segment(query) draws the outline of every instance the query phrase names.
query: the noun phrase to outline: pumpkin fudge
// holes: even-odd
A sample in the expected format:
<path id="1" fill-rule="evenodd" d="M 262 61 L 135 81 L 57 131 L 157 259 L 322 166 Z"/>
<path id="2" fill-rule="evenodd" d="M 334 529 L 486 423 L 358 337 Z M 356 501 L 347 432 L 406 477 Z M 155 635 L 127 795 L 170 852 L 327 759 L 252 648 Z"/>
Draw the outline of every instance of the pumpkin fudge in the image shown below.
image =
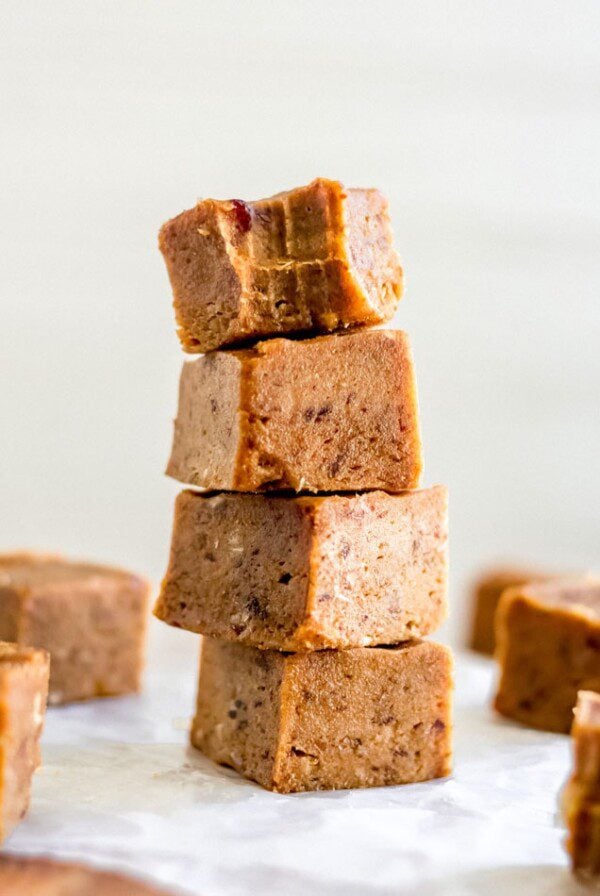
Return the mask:
<path id="1" fill-rule="evenodd" d="M 295 651 L 395 643 L 427 635 L 440 625 L 446 614 L 447 566 L 447 489 L 438 487 L 392 495 L 383 492 L 303 497 L 224 493 L 210 495 L 184 491 L 177 497 L 170 563 L 154 613 L 161 619 L 177 627 L 259 647 Z"/>
<path id="2" fill-rule="evenodd" d="M 6 854 L 0 856 L 0 896 L 177 896 L 170 891 L 147 884 L 133 878 L 76 863 L 54 861 L 45 857 L 31 857 Z"/>
<path id="3" fill-rule="evenodd" d="M 358 648 L 342 651 L 328 650 L 297 654 L 260 650 L 229 642 L 207 639 L 203 641 L 197 708 L 191 734 L 191 743 L 218 764 L 229 766 L 268 789 L 283 792 L 354 788 L 418 782 L 448 775 L 451 769 L 451 719 L 452 655 L 446 647 L 421 640 L 390 648 Z"/>
<path id="4" fill-rule="evenodd" d="M 473 650 L 486 655 L 493 655 L 495 648 L 495 636 L 494 623 L 496 610 L 503 591 L 510 587 L 519 586 L 534 581 L 543 581 L 551 578 L 550 574 L 531 568 L 507 567 L 497 567 L 489 570 L 482 574 L 475 584 L 472 597 L 472 614 L 469 647 Z"/>
<path id="5" fill-rule="evenodd" d="M 173 292 L 175 312 L 182 346 L 187 352 L 204 352 L 220 347 L 272 335 L 305 332 L 326 332 L 350 326 L 385 322 L 392 317 L 402 292 L 402 270 L 393 245 L 386 199 L 375 189 L 346 189 L 338 182 L 318 178 L 307 186 L 256 202 L 204 200 L 162 226 L 158 242 L 166 263 Z"/>
<path id="6" fill-rule="evenodd" d="M 250 491 L 285 489 L 316 491 L 350 491 L 382 489 L 394 492 L 417 487 L 421 470 L 421 452 L 415 379 L 408 336 L 403 331 L 361 330 L 300 341 L 279 338 L 258 344 L 252 349 L 212 353 L 183 365 L 172 453 L 166 473 L 184 483 L 217 490 Z"/>
<path id="7" fill-rule="evenodd" d="M 566 733 L 570 731 L 578 690 L 600 691 L 600 579 L 589 577 L 573 577 L 541 583 L 532 583 L 507 590 L 502 595 L 496 616 L 497 656 L 501 671 L 495 706 L 503 715 L 538 729 Z"/>
<path id="8" fill-rule="evenodd" d="M 574 754 L 574 765 L 573 772 L 562 794 L 563 815 L 568 829 L 567 849 L 571 857 L 573 870 L 580 875 L 600 876 L 600 695 L 589 691 L 582 691 L 578 694 L 572 731 Z"/>
<path id="9" fill-rule="evenodd" d="M 40 762 L 40 751 L 39 742 L 43 724 L 48 692 L 49 658 L 47 652 L 0 641 L 0 841 L 4 840 L 24 817 L 29 806 L 32 777 Z"/>
<path id="10" fill-rule="evenodd" d="M 95 697 L 119 695 L 139 691 L 143 662 L 149 586 L 144 579 L 125 571 L 104 566 L 69 561 L 58 556 L 20 553 L 0 556 L 0 638 L 45 649 L 51 654 L 49 702 L 55 704 Z"/>

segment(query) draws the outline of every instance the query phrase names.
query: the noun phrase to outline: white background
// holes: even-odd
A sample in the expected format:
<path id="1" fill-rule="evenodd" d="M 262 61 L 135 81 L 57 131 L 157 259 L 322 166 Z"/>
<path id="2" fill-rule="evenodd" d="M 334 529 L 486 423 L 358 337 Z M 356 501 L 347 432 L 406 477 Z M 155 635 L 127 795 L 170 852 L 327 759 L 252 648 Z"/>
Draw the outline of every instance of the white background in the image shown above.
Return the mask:
<path id="1" fill-rule="evenodd" d="M 379 187 L 390 197 L 398 246 L 406 268 L 408 289 L 395 321 L 412 335 L 418 368 L 428 483 L 447 482 L 452 494 L 453 636 L 461 636 L 466 581 L 476 567 L 500 556 L 574 568 L 599 566 L 600 480 L 598 475 L 600 356 L 599 4 L 595 2 L 282 2 L 63 2 L 2 4 L 0 35 L 0 302 L 0 459 L 0 547 L 32 546 L 129 565 L 158 579 L 165 566 L 175 485 L 164 478 L 181 356 L 175 336 L 167 278 L 155 243 L 159 224 L 203 196 L 256 198 L 323 176 Z"/>

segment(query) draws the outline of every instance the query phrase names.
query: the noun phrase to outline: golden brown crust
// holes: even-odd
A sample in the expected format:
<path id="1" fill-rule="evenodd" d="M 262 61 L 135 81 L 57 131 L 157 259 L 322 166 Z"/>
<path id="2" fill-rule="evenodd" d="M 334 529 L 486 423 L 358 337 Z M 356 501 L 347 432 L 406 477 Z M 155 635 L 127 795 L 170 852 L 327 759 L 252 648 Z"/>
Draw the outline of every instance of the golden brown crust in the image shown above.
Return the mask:
<path id="1" fill-rule="evenodd" d="M 295 651 L 395 643 L 430 634 L 441 624 L 446 612 L 447 570 L 447 489 L 441 486 L 395 495 L 379 492 L 359 494 L 296 497 L 232 494 L 204 495 L 185 490 L 177 498 L 170 561 L 154 613 L 161 619 L 177 627 L 258 647 Z"/>
<path id="2" fill-rule="evenodd" d="M 452 655 L 446 647 L 430 642 L 413 642 L 394 648 L 359 648 L 342 651 L 317 651 L 304 654 L 284 654 L 208 639 L 204 640 L 197 708 L 191 735 L 192 744 L 219 764 L 228 765 L 271 790 L 284 792 L 376 786 L 417 782 L 447 775 L 451 769 L 451 723 Z"/>
<path id="3" fill-rule="evenodd" d="M 376 324 L 390 320 L 402 292 L 402 269 L 392 245 L 392 236 L 386 201 L 377 190 L 346 190 L 339 182 L 319 179 L 306 186 L 256 202 L 204 200 L 165 224 L 160 231 L 159 245 L 168 269 L 181 342 L 187 352 L 201 352 L 279 334 L 326 332 L 355 325 Z"/>
<path id="4" fill-rule="evenodd" d="M 216 352 L 183 366 L 173 448 L 166 473 L 187 484 L 218 490 L 252 491 L 286 489 L 297 491 L 353 491 L 380 489 L 395 492 L 418 487 L 422 464 L 415 376 L 408 336 L 401 331 L 364 330 L 301 341 L 278 339 L 258 344 L 253 351 Z"/>
<path id="5" fill-rule="evenodd" d="M 589 577 L 552 580 L 544 583 L 532 583 L 506 590 L 501 597 L 496 617 L 497 658 L 502 669 L 494 706 L 500 713 L 535 728 L 568 734 L 578 690 L 600 691 L 600 581 Z"/>

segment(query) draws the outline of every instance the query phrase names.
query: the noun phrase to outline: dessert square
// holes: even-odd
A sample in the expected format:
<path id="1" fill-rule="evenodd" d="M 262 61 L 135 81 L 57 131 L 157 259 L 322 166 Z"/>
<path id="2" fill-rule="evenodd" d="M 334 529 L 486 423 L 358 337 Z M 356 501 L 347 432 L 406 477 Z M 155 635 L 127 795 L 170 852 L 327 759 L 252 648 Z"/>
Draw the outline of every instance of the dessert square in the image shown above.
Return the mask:
<path id="1" fill-rule="evenodd" d="M 229 642 L 203 639 L 197 708 L 191 734 L 192 744 L 217 763 L 231 767 L 270 790 L 288 792 L 367 787 L 419 782 L 448 775 L 451 769 L 451 723 L 452 655 L 448 648 L 432 642 L 412 642 L 393 648 L 359 648 L 342 651 L 328 650 L 297 654 L 260 650 Z"/>
<path id="2" fill-rule="evenodd" d="M 600 876 L 600 694 L 582 690 L 578 695 L 571 734 L 574 754 L 574 765 L 572 774 L 562 794 L 563 815 L 568 829 L 567 849 L 571 857 L 573 870 L 577 873 L 588 876 Z"/>
<path id="3" fill-rule="evenodd" d="M 176 896 L 178 895 L 127 876 L 76 863 L 57 861 L 45 857 L 4 854 L 0 856 L 0 896 Z"/>
<path id="4" fill-rule="evenodd" d="M 501 672 L 495 703 L 497 711 L 508 717 L 538 729 L 566 733 L 570 731 L 578 690 L 600 691 L 600 580 L 589 577 L 554 580 L 544 583 L 532 583 L 507 590 L 502 595 L 496 616 L 497 657 Z"/>
<path id="5" fill-rule="evenodd" d="M 49 658 L 46 652 L 0 641 L 0 842 L 6 839 L 26 814 L 29 806 L 32 777 L 40 762 L 40 741 L 47 701 L 49 668 Z"/>
<path id="6" fill-rule="evenodd" d="M 46 649 L 51 656 L 49 703 L 56 704 L 96 697 L 119 695 L 139 691 L 143 663 L 149 587 L 144 579 L 125 571 L 105 566 L 69 561 L 58 556 L 22 553 L 0 556 L 0 639 Z"/>
<path id="7" fill-rule="evenodd" d="M 393 246 L 386 199 L 375 189 L 346 189 L 338 182 L 319 178 L 306 186 L 256 202 L 204 200 L 165 224 L 160 231 L 159 244 L 167 266 L 182 347 L 189 352 L 202 352 L 266 336 L 303 332 L 326 332 L 353 325 L 382 323 L 392 318 L 402 291 L 402 270 Z"/>
<path id="8" fill-rule="evenodd" d="M 262 648 L 296 651 L 396 643 L 431 634 L 445 619 L 448 563 L 447 489 L 438 487 L 392 495 L 384 492 L 299 497 L 233 493 L 203 494 L 184 490 L 176 500 L 170 562 L 154 612 L 162 620 L 177 627 Z"/>
<path id="9" fill-rule="evenodd" d="M 175 422 L 173 448 L 166 473 L 182 482 L 214 490 L 250 491 L 291 489 L 295 491 L 352 491 L 379 489 L 395 492 L 417 487 L 422 466 L 416 386 L 408 336 L 401 331 L 361 330 L 303 341 L 276 338 L 244 351 L 215 352 L 184 364 L 180 384 L 178 416 Z"/>

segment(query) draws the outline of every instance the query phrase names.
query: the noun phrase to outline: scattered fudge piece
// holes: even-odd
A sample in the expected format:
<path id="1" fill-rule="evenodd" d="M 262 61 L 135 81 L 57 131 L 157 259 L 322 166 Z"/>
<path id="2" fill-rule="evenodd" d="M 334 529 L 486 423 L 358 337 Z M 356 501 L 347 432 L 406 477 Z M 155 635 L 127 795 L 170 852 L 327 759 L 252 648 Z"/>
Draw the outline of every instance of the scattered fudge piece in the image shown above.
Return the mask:
<path id="1" fill-rule="evenodd" d="M 318 178 L 307 186 L 257 202 L 204 200 L 162 226 L 159 243 L 170 277 L 181 344 L 187 352 L 201 352 L 265 336 L 298 332 L 326 332 L 350 326 L 385 322 L 392 317 L 402 293 L 402 270 L 393 245 L 386 199 L 375 189 L 346 189 L 338 182 Z"/>
<path id="2" fill-rule="evenodd" d="M 197 708 L 191 734 L 192 744 L 217 763 L 231 767 L 271 790 L 287 792 L 364 787 L 418 782 L 447 775 L 451 769 L 451 721 L 452 655 L 448 648 L 432 642 L 417 641 L 390 648 L 358 648 L 342 651 L 328 650 L 297 654 L 261 650 L 229 642 L 203 639 Z"/>
<path id="3" fill-rule="evenodd" d="M 534 728 L 565 733 L 570 731 L 578 690 L 600 691 L 600 580 L 589 577 L 573 577 L 541 583 L 532 583 L 506 590 L 502 595 L 496 616 L 497 657 L 502 670 L 495 702 L 496 709 L 504 715 Z"/>
<path id="4" fill-rule="evenodd" d="M 31 857 L 6 854 L 0 856 L 0 896 L 176 896 L 161 888 L 157 888 L 133 878 L 119 874 L 103 871 L 84 865 L 57 861 L 42 857 Z"/>
<path id="5" fill-rule="evenodd" d="M 498 567 L 486 571 L 476 582 L 473 591 L 473 603 L 469 647 L 473 650 L 486 655 L 493 655 L 495 648 L 494 620 L 496 609 L 503 591 L 507 588 L 526 584 L 533 581 L 546 581 L 553 577 L 547 573 L 531 568 L 507 567 Z"/>
<path id="6" fill-rule="evenodd" d="M 32 776 L 40 763 L 40 751 L 39 742 L 43 724 L 48 692 L 49 658 L 47 652 L 0 641 L 0 798 L 1 804 L 0 827 L 0 841 L 4 840 L 24 817 L 29 806 Z"/>
<path id="7" fill-rule="evenodd" d="M 301 341 L 277 339 L 257 344 L 253 349 L 212 353 L 183 365 L 172 453 L 166 473 L 185 483 L 217 490 L 250 491 L 291 488 L 295 490 L 321 491 L 382 489 L 396 491 L 417 487 L 421 469 L 421 452 L 415 379 L 408 336 L 401 331 L 362 330 Z"/>
<path id="8" fill-rule="evenodd" d="M 21 553 L 0 556 L 0 638 L 49 650 L 51 657 L 49 703 L 57 704 L 94 697 L 119 695 L 139 691 L 143 660 L 149 587 L 145 580 L 128 572 L 104 566 L 69 561 L 58 556 Z"/>
<path id="9" fill-rule="evenodd" d="M 382 492 L 304 497 L 225 493 L 209 495 L 185 491 L 177 497 L 170 563 L 155 610 L 160 619 L 178 627 L 226 640 L 236 640 L 257 647 L 296 651 L 396 643 L 432 633 L 445 618 L 447 581 L 447 489 L 438 487 L 392 495 Z"/>
<path id="10" fill-rule="evenodd" d="M 567 849 L 571 857 L 573 870 L 579 874 L 594 876 L 600 875 L 600 694 L 581 690 L 578 694 L 572 733 L 574 752 L 574 765 L 573 772 L 562 794 L 563 815 L 568 829 Z"/>

